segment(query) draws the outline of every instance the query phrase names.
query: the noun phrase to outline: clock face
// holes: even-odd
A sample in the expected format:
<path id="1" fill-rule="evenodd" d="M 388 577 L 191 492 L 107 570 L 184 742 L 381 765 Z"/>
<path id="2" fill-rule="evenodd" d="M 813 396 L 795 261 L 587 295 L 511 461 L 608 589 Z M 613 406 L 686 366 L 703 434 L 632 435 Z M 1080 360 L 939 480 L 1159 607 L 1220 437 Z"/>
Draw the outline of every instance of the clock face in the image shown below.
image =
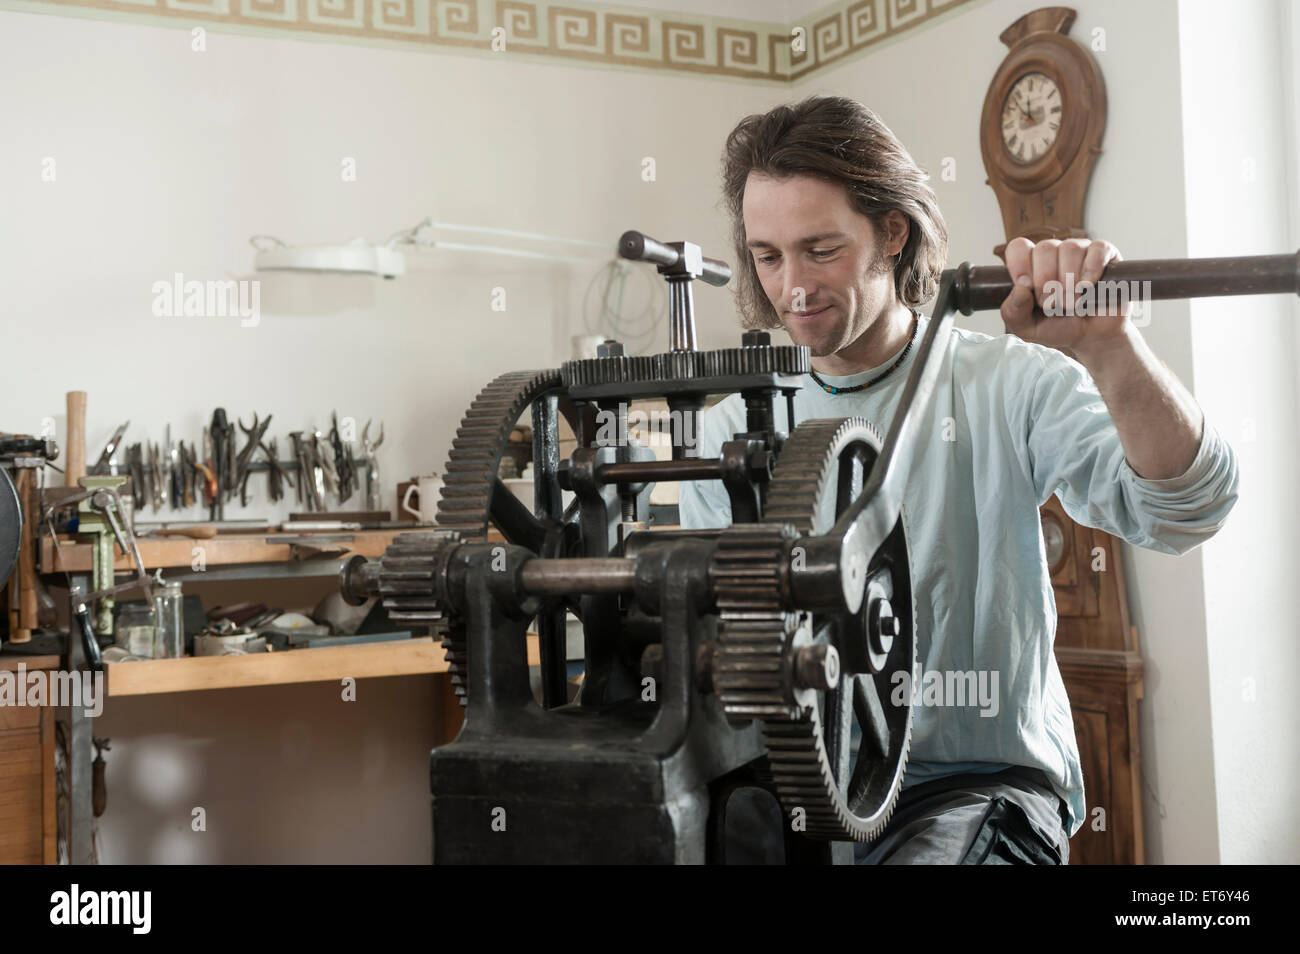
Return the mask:
<path id="1" fill-rule="evenodd" d="M 1012 87 L 1003 106 L 1001 136 L 1004 146 L 1014 160 L 1021 163 L 1032 163 L 1042 158 L 1056 142 L 1062 118 L 1062 103 L 1061 92 L 1054 80 L 1040 72 L 1030 72 L 1021 77 Z"/>

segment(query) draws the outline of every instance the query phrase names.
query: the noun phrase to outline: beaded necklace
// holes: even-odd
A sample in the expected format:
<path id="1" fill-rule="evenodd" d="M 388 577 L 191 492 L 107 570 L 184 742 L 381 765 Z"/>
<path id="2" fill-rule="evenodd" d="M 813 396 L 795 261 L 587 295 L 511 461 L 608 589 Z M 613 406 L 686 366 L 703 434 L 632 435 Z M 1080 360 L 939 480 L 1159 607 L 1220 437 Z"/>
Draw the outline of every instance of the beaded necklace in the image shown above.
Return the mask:
<path id="1" fill-rule="evenodd" d="M 896 361 L 887 369 L 879 375 L 868 381 L 854 386 L 838 387 L 827 384 L 813 370 L 808 372 L 812 379 L 828 394 L 845 394 L 859 392 L 878 383 L 900 366 L 907 356 L 915 340 L 919 322 L 919 313 L 913 312 L 914 317 L 912 332 L 908 342 Z"/>

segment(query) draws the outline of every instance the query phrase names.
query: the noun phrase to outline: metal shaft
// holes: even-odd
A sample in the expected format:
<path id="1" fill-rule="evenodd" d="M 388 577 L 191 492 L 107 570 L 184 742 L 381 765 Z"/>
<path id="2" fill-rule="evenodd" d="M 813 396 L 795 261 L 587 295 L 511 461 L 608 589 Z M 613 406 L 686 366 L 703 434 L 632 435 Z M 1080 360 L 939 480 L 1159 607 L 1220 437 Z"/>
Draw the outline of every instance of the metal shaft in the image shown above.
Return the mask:
<path id="1" fill-rule="evenodd" d="M 520 583 L 528 593 L 539 595 L 562 595 L 574 593 L 616 593 L 632 591 L 635 581 L 635 562 L 627 559 L 608 558 L 543 559 L 535 558 L 524 563 L 520 571 Z"/>
<path id="2" fill-rule="evenodd" d="M 690 280 L 669 280 L 670 296 L 670 351 L 693 351 L 697 349 L 692 286 Z"/>
<path id="3" fill-rule="evenodd" d="M 681 460 L 632 461 L 606 464 L 598 468 L 596 476 L 598 481 L 604 484 L 624 483 L 721 479 L 722 473 L 722 462 L 718 459 L 685 459 Z"/>

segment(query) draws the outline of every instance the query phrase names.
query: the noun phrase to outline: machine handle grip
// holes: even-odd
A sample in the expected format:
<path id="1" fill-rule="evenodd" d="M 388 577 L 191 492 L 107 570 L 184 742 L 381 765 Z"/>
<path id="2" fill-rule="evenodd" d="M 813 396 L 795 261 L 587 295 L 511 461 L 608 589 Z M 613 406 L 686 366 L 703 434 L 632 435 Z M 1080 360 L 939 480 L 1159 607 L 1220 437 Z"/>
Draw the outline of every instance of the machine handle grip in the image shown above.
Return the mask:
<path id="1" fill-rule="evenodd" d="M 686 264 L 681 250 L 660 242 L 635 230 L 629 230 L 622 235 L 618 244 L 618 250 L 621 257 L 634 261 L 646 261 L 660 266 L 661 271 L 680 269 L 685 273 Z M 725 286 L 732 278 L 732 269 L 725 261 L 702 257 L 702 272 L 696 276 L 712 286 Z"/>
<path id="2" fill-rule="evenodd" d="M 1300 294 L 1300 252 L 1287 254 L 1213 258 L 1118 261 L 1106 266 L 1100 281 L 1122 283 L 1128 290 L 1133 282 L 1143 299 L 1158 300 L 1280 293 Z M 973 266 L 964 262 L 957 270 L 955 282 L 956 305 L 962 314 L 969 315 L 974 311 L 999 309 L 1013 288 L 1011 278 L 1006 266 Z"/>

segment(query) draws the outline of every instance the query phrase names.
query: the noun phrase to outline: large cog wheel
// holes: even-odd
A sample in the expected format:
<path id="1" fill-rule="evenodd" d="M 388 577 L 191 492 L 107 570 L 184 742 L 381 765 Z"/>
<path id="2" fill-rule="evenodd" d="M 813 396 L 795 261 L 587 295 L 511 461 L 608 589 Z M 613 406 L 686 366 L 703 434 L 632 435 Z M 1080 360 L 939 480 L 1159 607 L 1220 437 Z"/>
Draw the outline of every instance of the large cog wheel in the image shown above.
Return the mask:
<path id="1" fill-rule="evenodd" d="M 555 527 L 548 527 L 528 513 L 498 481 L 499 467 L 515 423 L 537 400 L 562 386 L 559 370 L 513 372 L 499 376 L 482 389 L 463 416 L 444 468 L 443 486 L 435 520 L 440 531 L 455 531 L 460 542 L 486 543 L 489 527 L 495 522 L 509 542 L 541 551 L 545 541 L 556 541 Z M 463 707 L 467 702 L 468 668 L 468 644 L 463 622 L 453 617 L 427 621 L 443 631 L 443 641 L 451 681 Z"/>
<path id="2" fill-rule="evenodd" d="M 910 688 L 916 672 L 915 617 L 903 517 L 868 566 L 868 592 L 861 611 L 852 615 L 796 615 L 784 610 L 779 566 L 795 535 L 823 535 L 859 494 L 882 443 L 868 421 L 853 418 L 804 422 L 794 430 L 782 448 L 769 487 L 762 523 L 729 531 L 720 538 L 714 570 L 720 620 L 719 649 L 714 664 L 714 687 L 730 719 L 760 718 L 774 787 L 786 814 L 802 811 L 806 833 L 816 839 L 870 841 L 886 826 L 901 789 L 911 737 L 910 692 L 899 707 L 890 703 L 903 672 Z M 800 688 L 795 676 L 795 656 L 807 646 L 834 645 L 843 671 L 835 689 Z M 851 732 L 855 719 L 862 733 L 856 753 L 852 751 Z"/>

